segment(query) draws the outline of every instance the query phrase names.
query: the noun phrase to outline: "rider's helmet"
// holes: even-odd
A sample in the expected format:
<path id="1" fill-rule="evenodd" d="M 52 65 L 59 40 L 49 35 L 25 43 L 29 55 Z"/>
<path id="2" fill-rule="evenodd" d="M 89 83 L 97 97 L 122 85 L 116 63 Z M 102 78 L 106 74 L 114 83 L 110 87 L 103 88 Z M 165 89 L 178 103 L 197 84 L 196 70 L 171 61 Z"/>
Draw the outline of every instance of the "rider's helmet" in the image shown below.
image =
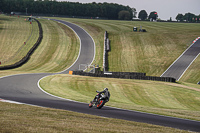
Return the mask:
<path id="1" fill-rule="evenodd" d="M 108 91 L 108 88 L 104 88 L 104 91 Z"/>

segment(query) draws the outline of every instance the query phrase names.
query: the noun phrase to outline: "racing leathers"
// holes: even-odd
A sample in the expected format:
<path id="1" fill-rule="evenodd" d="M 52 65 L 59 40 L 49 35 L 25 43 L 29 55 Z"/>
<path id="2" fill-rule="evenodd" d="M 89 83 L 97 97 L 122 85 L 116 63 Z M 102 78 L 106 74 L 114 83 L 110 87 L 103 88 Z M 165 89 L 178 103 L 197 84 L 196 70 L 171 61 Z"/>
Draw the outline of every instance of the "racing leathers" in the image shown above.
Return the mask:
<path id="1" fill-rule="evenodd" d="M 103 97 L 107 100 L 105 101 L 108 102 L 110 97 L 110 91 L 109 93 L 108 89 L 104 89 L 104 90 L 100 92 L 101 91 L 95 91 L 100 94 L 96 95 L 98 96 L 94 98 L 99 99 L 100 95 L 103 93 L 104 93 Z"/>

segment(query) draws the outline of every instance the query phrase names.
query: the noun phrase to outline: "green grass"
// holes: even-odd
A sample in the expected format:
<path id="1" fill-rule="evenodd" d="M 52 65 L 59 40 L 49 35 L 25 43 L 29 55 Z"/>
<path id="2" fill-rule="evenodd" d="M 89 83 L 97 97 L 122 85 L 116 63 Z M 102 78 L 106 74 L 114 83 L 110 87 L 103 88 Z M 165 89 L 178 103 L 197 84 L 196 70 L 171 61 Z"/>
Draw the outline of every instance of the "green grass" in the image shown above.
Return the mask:
<path id="1" fill-rule="evenodd" d="M 103 40 L 104 32 L 108 30 L 111 47 L 111 52 L 108 53 L 109 71 L 122 71 L 141 72 L 146 73 L 151 76 L 160 76 L 192 43 L 192 41 L 198 37 L 200 32 L 200 24 L 192 23 L 165 23 L 153 22 L 131 21 L 102 20 L 86 19 L 67 19 L 61 18 L 79 25 L 88 31 L 90 35 L 94 38 L 97 47 L 96 54 L 96 60 L 95 64 L 99 64 L 102 68 L 102 62 Z M 188 80 L 190 77 L 184 79 L 185 75 L 183 75 L 183 80 L 180 81 L 195 83 L 200 80 L 200 76 L 194 76 L 198 78 Z M 138 27 L 142 26 L 142 28 L 148 31 L 145 33 L 137 32 L 133 32 L 132 30 L 134 26 Z M 199 75 L 200 73 L 195 67 L 194 71 L 192 68 L 187 71 L 191 71 L 191 75 Z M 199 62 L 194 62 L 198 67 L 200 64 Z"/>
<path id="2" fill-rule="evenodd" d="M 152 133 L 161 133 L 159 132 L 166 133 L 189 133 L 189 131 L 185 131 L 172 128 L 142 123 L 133 122 L 129 121 L 122 120 L 109 118 L 105 118 L 96 116 L 73 112 L 69 111 L 61 110 L 46 108 L 36 107 L 25 105 L 21 105 L 5 103 L 0 102 L 0 120 L 1 118 L 0 125 L 0 132 L 3 133 L 41 133 L 58 133 L 65 132 L 63 133 L 70 132 L 85 133 L 92 132 L 90 133 L 103 132 L 117 132 L 122 133 L 127 132 L 147 133 L 145 132 Z"/>
<path id="3" fill-rule="evenodd" d="M 48 72 L 52 73 L 53 72 L 58 72 L 62 71 L 70 66 L 71 66 L 78 56 L 80 46 L 79 44 L 79 40 L 78 38 L 73 31 L 69 28 L 68 27 L 56 22 L 47 20 L 39 19 L 43 29 L 43 33 L 44 33 L 42 42 L 33 54 L 28 62 L 24 65 L 18 68 L 11 70 L 0 71 L 0 76 L 11 75 L 9 74 L 28 73 Z M 13 18 L 14 20 L 11 19 L 7 16 L 0 16 L 0 20 L 2 18 L 6 19 L 6 21 L 1 23 L 4 24 L 8 21 L 13 21 L 19 18 Z M 6 52 L 8 53 L 2 53 L 2 57 L 9 55 L 9 51 Z M 5 40 L 9 40 L 9 32 L 6 37 L 5 35 Z M 14 39 L 19 42 L 20 38 L 20 37 Z M 12 29 L 12 32 L 16 30 Z M 5 46 L 1 45 L 3 46 L 1 47 L 7 47 Z M 24 19 L 21 21 L 25 21 Z"/>
<path id="4" fill-rule="evenodd" d="M 73 31 L 69 28 L 59 23 L 52 21 L 39 19 L 40 23 L 41 22 L 44 34 L 43 39 L 41 43 L 37 49 L 31 57 L 30 61 L 26 64 L 16 70 L 23 70 L 21 69 L 31 72 L 58 72 L 63 70 L 71 66 L 78 56 L 80 45 L 79 46 L 79 41 L 77 37 Z"/>
<path id="5" fill-rule="evenodd" d="M 200 60 L 200 56 L 198 56 L 198 57 L 188 69 L 180 80 L 180 81 L 184 82 L 185 80 L 185 82 L 194 83 L 196 84 L 197 83 L 200 81 L 200 75 L 199 71 L 200 63 L 199 64 Z"/>
<path id="6" fill-rule="evenodd" d="M 150 81 L 134 80 L 120 79 L 104 78 L 84 77 L 80 76 L 62 75 L 53 75 L 55 76 L 50 76 L 43 79 L 40 83 L 41 87 L 46 91 L 54 95 L 62 97 L 68 99 L 76 100 L 77 101 L 89 103 L 93 99 L 96 94 L 96 90 L 101 91 L 103 88 L 108 87 L 110 91 L 111 95 L 110 101 L 106 105 L 120 108 L 140 111 L 154 113 L 164 115 L 177 117 L 198 120 L 200 120 L 200 90 L 196 84 L 192 87 L 188 84 L 183 84 L 167 83 Z"/>
<path id="7" fill-rule="evenodd" d="M 13 64 L 23 58 L 34 44 L 36 42 L 39 35 L 39 33 L 38 24 L 35 22 L 32 23 L 32 26 L 27 20 L 26 22 L 24 17 L 11 16 L 13 17 L 1 15 L 0 18 L 1 23 L 0 24 L 0 34 L 1 38 L 0 43 L 0 60 L 2 64 L 2 66 L 6 65 Z M 24 42 L 26 42 L 26 45 L 24 45 Z"/>
<path id="8" fill-rule="evenodd" d="M 167 68 L 192 42 L 195 38 L 199 36 L 200 24 L 174 23 L 162 23 L 146 22 L 124 21 L 79 19 L 55 18 L 62 19 L 78 24 L 88 32 L 94 39 L 96 46 L 96 55 L 94 63 L 102 66 L 103 48 L 103 35 L 107 29 L 111 43 L 111 51 L 109 54 L 109 71 L 125 71 L 144 72 L 148 75 L 160 76 Z M 199 120 L 200 101 L 199 86 L 195 84 L 199 80 L 199 57 L 188 70 L 178 84 L 160 82 L 133 80 L 111 79 L 84 77 L 65 75 L 59 75 L 45 78 L 41 82 L 42 87 L 52 94 L 79 101 L 88 102 L 93 99 L 96 91 L 108 87 L 111 92 L 111 99 L 106 105 L 122 108 L 172 116 L 191 119 L 195 120 Z M 1 107 L 0 112 L 0 132 L 22 132 L 20 131 L 29 132 L 95 132 L 97 131 L 108 132 L 185 132 L 179 130 L 151 125 L 120 120 L 103 118 L 60 110 L 31 107 L 30 106 L 0 103 Z M 11 70 L 0 71 L 0 76 L 24 73 L 49 72 L 59 72 L 70 66 L 76 60 L 79 50 L 79 40 L 70 28 L 58 23 L 51 21 L 39 19 L 43 27 L 44 37 L 40 45 L 26 64 L 21 67 Z M 0 60 L 7 57 L 8 53 L 13 53 L 21 47 L 22 43 L 16 43 L 17 47 L 8 43 L 10 34 L 14 31 L 18 32 L 17 37 L 11 42 L 24 42 L 30 34 L 30 24 L 22 19 L 16 24 L 20 25 L 17 29 L 13 28 L 16 23 L 14 23 L 18 18 L 4 16 L 0 15 L 0 35 L 2 38 L 5 33 L 4 39 L 0 40 L 0 51 L 4 48 L 7 53 L 0 52 Z M 147 33 L 132 32 L 133 26 L 142 27 L 147 30 Z M 21 24 L 26 24 L 26 33 L 21 33 L 22 29 Z M 9 49 L 5 45 L 9 45 L 13 49 Z M 100 126 L 94 128 L 93 123 Z M 9 27 L 11 30 L 4 31 Z"/>
<path id="9" fill-rule="evenodd" d="M 108 31 L 111 44 L 111 52 L 109 52 L 109 71 L 122 71 L 141 72 L 146 73 L 151 76 L 160 76 L 171 64 L 174 60 L 178 58 L 181 54 L 192 42 L 195 38 L 199 36 L 200 28 L 200 24 L 188 23 L 166 23 L 131 21 L 98 20 L 90 19 L 83 19 L 55 18 L 57 19 L 61 19 L 78 24 L 88 32 L 94 39 L 96 46 L 96 55 L 95 59 L 94 64 L 98 64 L 102 68 L 103 52 L 104 31 Z M 45 47 L 45 52 L 41 50 L 33 56 L 32 56 L 34 63 L 29 63 L 26 68 L 22 68 L 22 70 L 27 70 L 43 72 L 56 72 L 61 71 L 67 68 L 65 63 L 67 59 L 62 59 L 62 57 L 67 57 L 71 58 L 76 57 L 79 47 L 78 45 L 79 43 L 78 39 L 73 37 L 73 34 L 68 38 L 62 34 L 59 33 L 64 32 L 64 29 L 54 22 L 42 23 L 44 31 L 45 29 L 46 38 L 44 39 L 40 49 L 44 49 Z M 197 68 L 200 64 L 198 61 L 193 63 L 196 67 L 192 67 L 187 71 L 189 75 L 184 74 L 181 81 L 185 82 L 196 83 L 200 80 L 200 74 Z M 62 52 L 57 55 L 60 48 L 54 43 L 59 43 L 59 46 L 62 45 L 62 48 L 72 46 L 73 50 L 76 54 L 67 55 Z M 147 30 L 147 33 L 133 32 L 132 29 L 134 26 L 141 27 Z M 41 51 L 47 56 L 44 57 L 42 53 L 42 58 L 39 58 Z M 39 20 L 42 22 L 46 22 L 48 20 Z M 68 32 L 64 34 L 71 33 L 69 28 Z M 46 67 L 43 67 L 45 63 Z M 56 58 L 53 56 L 58 56 Z M 43 61 L 43 56 L 45 59 Z M 48 26 L 51 25 L 51 28 Z M 31 66 L 31 69 L 28 67 Z"/>

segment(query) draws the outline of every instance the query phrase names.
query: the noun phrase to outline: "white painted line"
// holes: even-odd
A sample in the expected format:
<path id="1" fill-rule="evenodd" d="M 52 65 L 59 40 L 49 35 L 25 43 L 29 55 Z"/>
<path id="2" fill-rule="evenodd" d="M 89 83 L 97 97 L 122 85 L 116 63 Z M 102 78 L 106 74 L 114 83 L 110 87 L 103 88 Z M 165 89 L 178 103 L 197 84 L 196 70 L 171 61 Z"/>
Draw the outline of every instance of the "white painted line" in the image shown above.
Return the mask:
<path id="1" fill-rule="evenodd" d="M 84 104 L 88 104 L 89 103 L 80 102 L 69 99 L 67 99 L 53 95 L 43 90 L 39 84 L 40 81 L 44 78 L 48 76 L 50 76 L 48 75 L 46 76 L 41 78 L 37 83 L 38 88 L 46 94 L 50 96 L 64 100 L 71 101 Z M 58 73 L 52 74 L 51 75 L 62 74 L 60 73 L 64 72 L 69 69 L 76 63 L 79 58 L 81 51 L 81 40 L 77 33 L 70 27 L 67 25 L 61 22 L 59 22 L 65 25 L 74 31 L 74 33 L 78 36 L 80 43 L 80 45 L 79 54 L 76 60 L 70 67 L 63 71 Z M 81 27 L 77 25 L 75 25 L 82 29 L 89 35 L 93 42 L 94 46 L 94 54 L 92 62 L 91 61 L 90 66 L 93 62 L 95 58 L 95 51 L 96 47 L 95 49 L 95 43 L 93 39 L 87 31 L 86 31 Z M 63 21 L 65 20 L 60 20 Z M 57 20 L 56 22 L 58 22 Z"/>
<path id="2" fill-rule="evenodd" d="M 24 104 L 19 102 L 8 100 L 0 99 L 0 102 L 4 102 L 16 104 Z"/>
<path id="3" fill-rule="evenodd" d="M 161 77 L 175 64 L 187 51 L 196 43 L 194 42 L 189 46 L 191 47 L 189 47 L 176 59 L 168 68 L 160 77 Z M 199 40 L 200 38 L 200 37 L 198 38 Z M 179 77 L 179 79 L 180 79 L 180 78 Z"/>
<path id="4" fill-rule="evenodd" d="M 88 104 L 89 106 L 89 103 L 80 102 L 69 99 L 64 98 L 53 95 L 49 93 L 42 89 L 40 85 L 39 84 L 40 81 L 44 78 L 48 77 L 49 75 L 46 76 L 40 79 L 37 83 L 38 88 L 46 94 L 53 97 L 64 100 L 69 101 L 76 102 L 77 103 Z"/>
<path id="5" fill-rule="evenodd" d="M 70 67 L 65 70 L 61 72 L 55 73 L 54 74 L 50 73 L 49 74 L 47 73 L 33 73 L 19 74 L 11 75 L 0 77 L 0 79 L 8 77 L 22 75 L 31 74 L 35 75 L 36 74 L 46 74 L 48 75 L 40 79 L 39 80 L 37 83 L 38 88 L 45 93 L 53 97 L 59 98 L 59 99 L 71 101 L 79 103 L 87 104 L 89 103 L 85 103 L 72 100 L 63 98 L 61 97 L 55 96 L 45 91 L 41 88 L 39 84 L 40 80 L 48 76 L 53 75 L 60 74 L 65 71 L 71 68 L 77 61 L 80 56 L 81 48 L 81 40 L 77 33 L 70 27 L 67 25 L 63 23 L 61 23 L 67 26 L 74 31 L 74 32 L 78 37 L 80 41 L 80 45 L 79 54 L 76 60 Z M 91 65 L 95 58 L 95 43 L 93 39 L 89 34 L 88 32 L 87 32 L 81 27 L 77 25 L 75 26 L 77 26 L 84 30 L 89 36 L 90 36 L 93 41 L 94 47 L 94 54 L 93 59 L 90 65 Z M 1 103 L 2 102 L 6 102 L 20 104 L 25 104 L 23 103 L 18 102 L 14 101 L 6 100 L 0 98 Z M 25 105 L 30 105 L 35 106 L 37 105 L 27 104 Z"/>
<path id="6" fill-rule="evenodd" d="M 182 74 L 177 81 L 181 80 L 180 79 L 188 69 L 196 59 L 200 54 L 200 52 L 189 65 Z"/>
<path id="7" fill-rule="evenodd" d="M 64 21 L 65 20 L 56 21 L 58 20 L 53 20 L 60 23 L 61 23 L 66 26 L 70 28 L 70 29 L 74 31 L 74 32 L 77 36 L 79 38 L 80 44 L 79 54 L 75 62 L 68 68 L 67 69 L 60 72 L 58 74 L 62 73 L 68 70 L 76 63 L 80 56 L 82 44 L 81 45 L 81 40 L 77 33 L 73 30 L 75 29 L 73 29 L 69 26 L 61 22 L 60 21 Z M 93 39 L 88 32 L 81 27 L 77 25 L 76 26 L 84 30 L 92 40 L 94 45 L 94 54 L 92 62 L 91 61 L 90 66 L 93 62 L 95 58 L 96 50 L 95 43 Z M 76 25 L 72 23 L 71 23 L 71 24 Z M 87 68 L 84 70 L 85 71 Z M 67 22 L 69 23 L 71 22 Z"/>
<path id="8" fill-rule="evenodd" d="M 74 30 L 75 29 L 73 29 L 67 25 L 61 22 L 57 21 L 55 22 L 61 23 L 66 26 L 70 28 L 70 29 L 74 31 L 74 32 L 77 36 L 79 38 L 80 46 L 79 50 L 79 54 L 76 60 L 75 61 L 71 66 L 64 70 L 60 72 L 57 73 L 60 74 L 70 69 L 78 60 L 80 56 L 81 50 L 81 46 L 82 46 L 80 37 L 78 35 Z M 55 20 L 54 19 L 54 21 L 55 21 Z"/>

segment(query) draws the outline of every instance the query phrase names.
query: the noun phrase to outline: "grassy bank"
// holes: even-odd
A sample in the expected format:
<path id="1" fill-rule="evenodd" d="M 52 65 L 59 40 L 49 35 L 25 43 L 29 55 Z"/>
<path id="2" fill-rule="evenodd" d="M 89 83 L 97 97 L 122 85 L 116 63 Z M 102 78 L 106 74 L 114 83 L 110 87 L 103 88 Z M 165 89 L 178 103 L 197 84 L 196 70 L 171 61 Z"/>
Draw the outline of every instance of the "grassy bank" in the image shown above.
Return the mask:
<path id="1" fill-rule="evenodd" d="M 109 71 L 127 71 L 144 72 L 148 75 L 153 75 L 160 76 L 167 68 L 191 43 L 199 34 L 200 29 L 199 24 L 165 23 L 121 21 L 105 20 L 63 19 L 71 22 L 76 23 L 88 31 L 94 39 L 96 46 L 96 55 L 95 64 L 102 66 L 103 48 L 103 36 L 106 29 L 108 31 L 111 44 L 111 51 L 109 54 Z M 106 105 L 122 108 L 148 112 L 196 120 L 200 120 L 200 104 L 200 93 L 195 81 L 199 80 L 199 59 L 198 57 L 181 80 L 186 82 L 181 82 L 174 84 L 159 82 L 132 80 L 109 79 L 73 76 L 67 75 L 60 75 L 48 77 L 41 81 L 41 86 L 50 93 L 63 97 L 79 101 L 88 102 L 93 99 L 96 91 L 108 87 L 111 92 L 111 101 Z M 120 120 L 103 118 L 60 110 L 32 107 L 23 105 L 19 105 L 4 103 L 0 103 L 1 107 L 0 112 L 0 132 L 66 132 L 101 132 L 168 132 L 185 132 L 180 130 Z M 79 40 L 71 29 L 61 24 L 51 21 L 39 19 L 43 27 L 44 37 L 42 42 L 38 48 L 31 57 L 28 63 L 19 68 L 5 71 L 0 71 L 0 76 L 23 73 L 44 72 L 56 72 L 61 71 L 70 66 L 76 60 L 79 50 Z M 148 33 L 132 32 L 132 26 L 143 27 Z M 0 35 L 4 29 L 2 27 L 3 21 L 7 21 L 8 18 L 2 19 L 0 14 Z M 16 37 L 14 41 L 25 42 L 20 37 Z M 24 36 L 28 37 L 30 30 Z M 12 18 L 9 22 L 13 20 L 19 18 Z M 10 35 L 7 33 L 6 39 Z M 5 53 L 0 57 L 5 57 Z M 13 48 L 20 47 L 20 45 Z"/>
<path id="2" fill-rule="evenodd" d="M 187 47 L 191 45 L 193 40 L 200 36 L 200 24 L 192 23 L 169 23 L 153 22 L 131 21 L 102 20 L 86 19 L 75 19 L 59 18 L 71 22 L 76 23 L 85 29 L 91 34 L 95 41 L 97 47 L 96 54 L 96 60 L 95 64 L 102 66 L 103 37 L 106 30 L 109 34 L 108 36 L 110 40 L 111 48 L 111 52 L 109 52 L 108 60 L 109 62 L 109 71 L 121 71 L 142 72 L 152 76 L 160 76 L 182 53 Z M 197 78 L 188 80 L 189 78 L 184 75 L 181 81 L 195 83 L 200 80 L 199 75 Z M 133 32 L 132 30 L 134 26 L 138 27 L 142 26 L 142 28 L 148 31 L 145 33 L 137 32 Z M 191 76 L 192 75 L 200 74 L 196 68 L 192 68 L 188 70 Z M 194 62 L 198 67 L 200 64 L 199 62 Z"/>
<path id="3" fill-rule="evenodd" d="M 200 25 L 192 23 L 160 23 L 152 22 L 130 21 L 99 20 L 89 19 L 83 19 L 55 18 L 57 19 L 61 19 L 77 24 L 86 30 L 94 39 L 96 46 L 96 55 L 94 64 L 99 64 L 102 68 L 103 52 L 103 48 L 104 32 L 108 31 L 111 44 L 111 52 L 109 52 L 109 71 L 121 71 L 142 72 L 146 73 L 151 76 L 160 76 L 171 64 L 192 42 L 195 38 L 199 36 L 200 30 Z M 17 69 L 17 71 L 26 70 L 24 71 L 51 72 L 56 72 L 61 71 L 70 66 L 77 56 L 79 48 L 79 40 L 75 35 L 70 29 L 55 22 L 40 19 L 44 30 L 44 38 L 42 43 L 38 49 L 32 57 L 30 62 L 26 66 L 21 69 Z M 200 65 L 199 61 L 196 61 L 193 63 L 194 67 L 190 67 L 186 73 L 181 80 L 181 81 L 185 82 L 196 83 L 200 81 L 198 67 Z M 135 26 L 139 27 L 141 26 L 148 31 L 145 33 L 137 32 L 133 32 L 132 29 Z M 8 54 L 2 53 L 2 58 Z M 17 40 L 18 40 L 22 37 L 18 37 Z M 69 61 L 71 63 L 65 63 Z"/>
<path id="4" fill-rule="evenodd" d="M 49 72 L 58 72 L 63 70 L 71 66 L 76 59 L 78 55 L 80 46 L 78 37 L 75 34 L 71 29 L 59 23 L 53 21 L 38 19 L 42 25 L 43 31 L 43 39 L 40 45 L 39 46 L 33 54 L 28 62 L 24 65 L 18 68 L 12 70 L 8 70 L 0 71 L 0 76 L 23 73 L 28 73 Z M 13 51 L 11 49 L 7 49 L 7 53 L 2 53 L 0 52 L 2 54 L 1 59 L 4 59 L 5 56 L 9 55 L 9 53 Z M 14 18 L 10 19 L 7 15 L 4 20 L 7 21 L 11 21 L 10 23 L 16 19 L 18 19 L 19 18 Z M 5 40 L 9 40 L 9 38 L 10 34 L 8 32 L 5 37 L 4 36 Z M 15 38 L 16 43 L 17 42 L 21 40 L 21 39 L 22 38 L 19 37 Z M 1 47 L 6 48 L 7 48 L 2 41 L 1 46 Z M 16 46 L 15 49 L 16 49 L 21 46 L 18 42 L 17 44 L 20 46 Z M 0 19 L 3 19 L 1 15 Z M 9 25 L 8 27 L 14 27 Z M 12 33 L 13 31 L 15 29 L 12 29 Z M 23 21 L 25 21 L 24 18 Z M 6 22 L 1 22 L 4 23 Z"/>
<path id="5" fill-rule="evenodd" d="M 1 118 L 0 125 L 0 132 L 5 133 L 9 132 L 10 133 L 23 133 L 27 132 L 32 133 L 52 133 L 71 132 L 76 133 L 74 132 L 81 133 L 79 132 L 85 133 L 92 132 L 90 133 L 101 132 L 128 132 L 147 133 L 145 132 L 152 133 L 161 133 L 159 132 L 168 133 L 189 133 L 186 131 L 165 127 L 148 124 L 133 122 L 116 119 L 106 118 L 84 114 L 69 111 L 59 110 L 46 108 L 27 106 L 29 105 L 20 105 L 0 102 L 0 120 Z"/>
<path id="6" fill-rule="evenodd" d="M 182 84 L 168 83 L 148 81 L 132 80 L 122 79 L 102 78 L 84 77 L 80 76 L 62 75 L 53 75 L 55 76 L 50 76 L 43 79 L 40 83 L 41 87 L 46 91 L 54 95 L 62 97 L 68 99 L 89 103 L 93 99 L 96 94 L 95 90 L 101 90 L 106 87 L 108 87 L 111 93 L 111 99 L 106 105 L 120 108 L 140 111 L 153 113 L 190 119 L 200 120 L 200 90 L 197 84 L 190 88 L 190 84 Z"/>
<path id="7" fill-rule="evenodd" d="M 43 31 L 44 32 L 43 39 L 40 45 L 31 57 L 30 61 L 26 64 L 15 70 L 25 70 L 29 72 L 58 72 L 63 70 L 71 66 L 78 56 L 79 50 L 80 47 L 78 38 L 73 31 L 69 28 L 68 27 L 56 22 L 52 21 L 39 19 L 42 25 Z"/>
<path id="8" fill-rule="evenodd" d="M 39 36 L 39 30 L 37 22 L 35 22 L 33 21 L 31 25 L 29 21 L 25 21 L 25 19 L 28 19 L 24 17 L 12 16 L 8 16 L 0 15 L 0 34 L 1 38 L 0 43 L 0 59 L 2 67 L 4 65 L 6 65 L 13 64 L 23 58 L 28 52 L 35 43 L 37 40 Z"/>
<path id="9" fill-rule="evenodd" d="M 200 75 L 199 71 L 200 63 L 200 56 L 198 56 L 198 57 L 192 64 L 188 69 L 180 80 L 181 81 L 183 81 L 193 83 L 195 84 L 199 82 L 200 80 Z"/>

